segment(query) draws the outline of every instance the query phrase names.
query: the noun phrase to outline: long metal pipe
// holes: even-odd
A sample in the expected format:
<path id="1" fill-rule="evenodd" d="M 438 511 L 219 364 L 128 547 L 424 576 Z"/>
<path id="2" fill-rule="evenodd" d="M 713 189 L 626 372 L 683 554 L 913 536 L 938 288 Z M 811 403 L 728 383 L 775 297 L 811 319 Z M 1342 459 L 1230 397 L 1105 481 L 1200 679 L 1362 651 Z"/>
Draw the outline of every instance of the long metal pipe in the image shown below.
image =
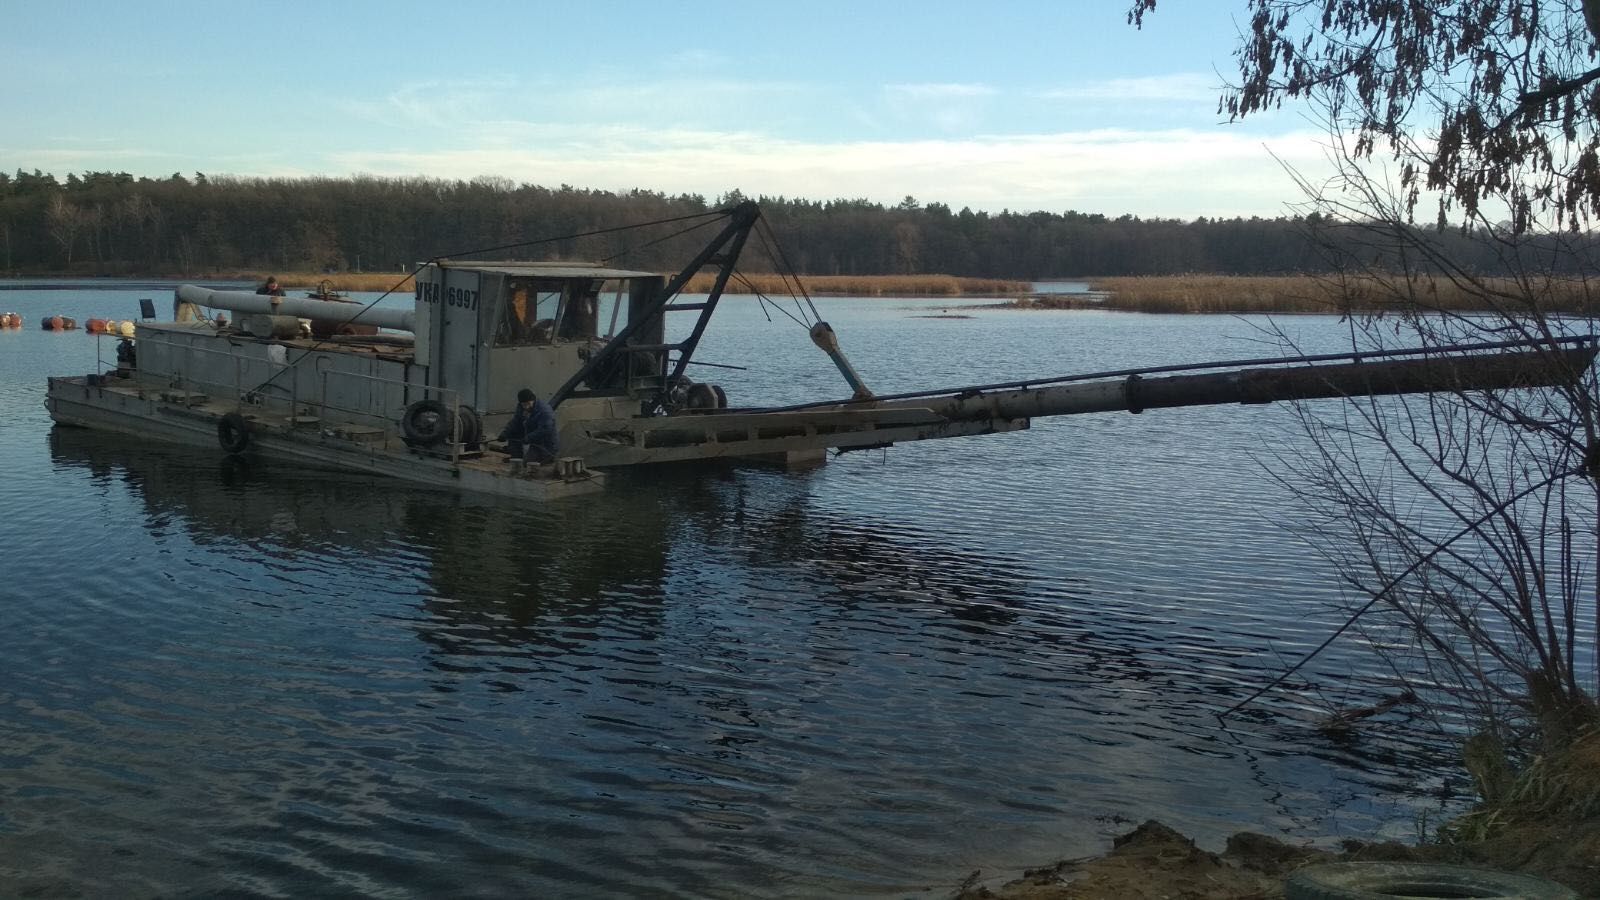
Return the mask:
<path id="1" fill-rule="evenodd" d="M 1239 371 L 1072 383 L 1046 387 L 985 392 L 975 391 L 950 396 L 908 399 L 862 404 L 854 408 L 925 408 L 948 420 L 1015 419 L 1112 411 L 1140 412 L 1146 409 L 1234 403 L 1251 404 L 1277 401 L 1451 391 L 1504 389 L 1576 383 L 1594 360 L 1598 349 L 1593 345 L 1575 348 L 1477 354 L 1342 364 L 1243 369 Z"/>
<path id="2" fill-rule="evenodd" d="M 372 307 L 366 304 L 264 295 L 250 292 L 213 290 L 195 285 L 183 285 L 177 288 L 176 296 L 179 301 L 207 307 L 226 309 L 239 313 L 269 315 L 283 315 L 338 322 L 359 322 L 380 327 L 415 332 L 415 311 Z"/>

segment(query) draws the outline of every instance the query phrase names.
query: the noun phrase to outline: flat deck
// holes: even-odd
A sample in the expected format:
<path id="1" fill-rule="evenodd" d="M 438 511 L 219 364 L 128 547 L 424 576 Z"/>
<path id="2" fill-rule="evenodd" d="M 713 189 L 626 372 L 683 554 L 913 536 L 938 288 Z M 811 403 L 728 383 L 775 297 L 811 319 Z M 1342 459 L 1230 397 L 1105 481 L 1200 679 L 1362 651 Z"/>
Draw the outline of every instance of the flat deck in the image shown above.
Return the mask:
<path id="1" fill-rule="evenodd" d="M 161 390 L 126 379 L 104 378 L 94 385 L 87 376 L 50 378 L 45 403 L 56 423 L 211 448 L 222 454 L 217 427 L 225 415 L 238 412 L 249 423 L 250 438 L 242 455 L 266 461 L 382 475 L 431 486 L 526 500 L 543 501 L 596 492 L 604 487 L 604 473 L 590 471 L 568 478 L 555 477 L 553 467 L 537 467 L 515 472 L 505 454 L 492 451 L 454 457 L 421 451 L 408 446 L 395 431 L 376 427 L 323 422 L 313 417 L 278 414 L 185 391 Z"/>

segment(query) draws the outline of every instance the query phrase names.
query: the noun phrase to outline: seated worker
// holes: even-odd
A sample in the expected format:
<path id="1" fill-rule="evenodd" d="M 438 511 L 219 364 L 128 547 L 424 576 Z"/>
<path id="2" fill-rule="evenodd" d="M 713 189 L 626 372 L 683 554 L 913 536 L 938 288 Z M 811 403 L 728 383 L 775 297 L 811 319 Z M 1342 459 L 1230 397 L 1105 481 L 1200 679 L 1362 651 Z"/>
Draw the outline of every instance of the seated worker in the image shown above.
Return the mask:
<path id="1" fill-rule="evenodd" d="M 132 340 L 128 338 L 122 338 L 116 348 L 117 372 L 119 376 L 125 377 L 137 368 L 136 348 Z"/>
<path id="2" fill-rule="evenodd" d="M 549 463 L 555 460 L 558 444 L 555 416 L 551 407 L 536 396 L 531 389 L 523 388 L 517 395 L 518 409 L 499 435 L 499 439 L 507 442 L 507 453 L 512 459 L 535 463 Z"/>
<path id="3" fill-rule="evenodd" d="M 264 284 L 257 289 L 256 293 L 262 295 L 283 296 L 285 292 L 279 285 L 275 276 L 269 276 Z"/>

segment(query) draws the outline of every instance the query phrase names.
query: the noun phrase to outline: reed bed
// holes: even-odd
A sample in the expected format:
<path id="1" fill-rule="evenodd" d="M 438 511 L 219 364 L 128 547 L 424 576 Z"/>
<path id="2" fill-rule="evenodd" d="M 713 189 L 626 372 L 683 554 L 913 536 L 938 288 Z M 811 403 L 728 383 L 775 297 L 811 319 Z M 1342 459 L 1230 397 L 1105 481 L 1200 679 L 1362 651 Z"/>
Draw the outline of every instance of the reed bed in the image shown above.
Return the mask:
<path id="1" fill-rule="evenodd" d="M 290 272 L 286 274 L 278 273 L 239 273 L 237 279 L 264 282 L 269 274 L 275 274 L 280 286 L 287 290 L 314 290 L 324 283 L 337 292 L 381 292 L 395 288 L 402 293 L 412 293 L 412 282 L 404 273 L 345 273 L 332 275 Z"/>
<path id="2" fill-rule="evenodd" d="M 812 295 L 879 297 L 1013 297 L 1026 294 L 1032 290 L 1032 282 L 1011 280 L 932 275 L 881 275 L 799 276 L 805 291 Z M 335 291 L 385 291 L 401 282 L 405 275 L 390 273 L 349 273 L 330 275 L 290 273 L 276 275 L 284 289 L 311 290 L 326 280 Z M 786 296 L 794 291 L 793 281 L 786 282 L 778 275 L 766 273 L 740 274 L 728 282 L 728 293 L 749 293 L 753 290 L 764 294 Z M 691 279 L 684 291 L 690 293 L 705 293 L 711 288 L 716 273 L 702 272 Z M 237 278 L 264 282 L 268 273 L 240 273 Z M 408 280 L 401 290 L 410 291 Z"/>
<path id="3" fill-rule="evenodd" d="M 813 295 L 872 297 L 918 297 L 1015 296 L 1025 294 L 1032 290 L 1031 282 L 930 274 L 926 275 L 807 275 L 798 277 L 806 293 Z M 740 273 L 726 288 L 731 293 L 747 293 L 755 291 L 765 294 L 786 296 L 795 291 L 792 281 L 787 282 L 776 274 L 763 273 L 751 274 Z M 715 274 L 703 272 L 692 278 L 685 290 L 690 293 L 706 293 L 713 284 Z"/>
<path id="4" fill-rule="evenodd" d="M 1508 279 L 1485 279 L 1469 285 L 1442 278 L 1283 276 L 1278 277 L 1186 275 L 1091 279 L 1088 295 L 1039 295 L 1011 302 L 1013 307 L 1037 309 L 1104 309 L 1156 313 L 1238 314 L 1337 313 L 1378 314 L 1417 308 L 1463 311 L 1531 312 L 1530 289 Z M 1600 312 L 1600 286 L 1576 280 L 1543 280 L 1531 289 L 1540 312 L 1582 314 Z"/>

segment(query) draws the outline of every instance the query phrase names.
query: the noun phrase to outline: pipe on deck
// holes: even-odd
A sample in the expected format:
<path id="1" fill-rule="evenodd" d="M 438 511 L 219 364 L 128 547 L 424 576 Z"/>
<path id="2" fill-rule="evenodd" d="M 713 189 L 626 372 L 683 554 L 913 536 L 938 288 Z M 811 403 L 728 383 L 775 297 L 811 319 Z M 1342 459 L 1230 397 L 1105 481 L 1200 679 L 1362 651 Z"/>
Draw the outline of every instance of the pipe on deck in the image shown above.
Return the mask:
<path id="1" fill-rule="evenodd" d="M 344 323 L 358 320 L 363 324 L 415 332 L 415 311 L 372 307 L 364 304 L 266 295 L 251 292 L 213 290 L 195 285 L 183 285 L 177 288 L 176 296 L 179 301 L 207 307 L 226 309 L 239 313 L 263 315 L 282 315 Z"/>

